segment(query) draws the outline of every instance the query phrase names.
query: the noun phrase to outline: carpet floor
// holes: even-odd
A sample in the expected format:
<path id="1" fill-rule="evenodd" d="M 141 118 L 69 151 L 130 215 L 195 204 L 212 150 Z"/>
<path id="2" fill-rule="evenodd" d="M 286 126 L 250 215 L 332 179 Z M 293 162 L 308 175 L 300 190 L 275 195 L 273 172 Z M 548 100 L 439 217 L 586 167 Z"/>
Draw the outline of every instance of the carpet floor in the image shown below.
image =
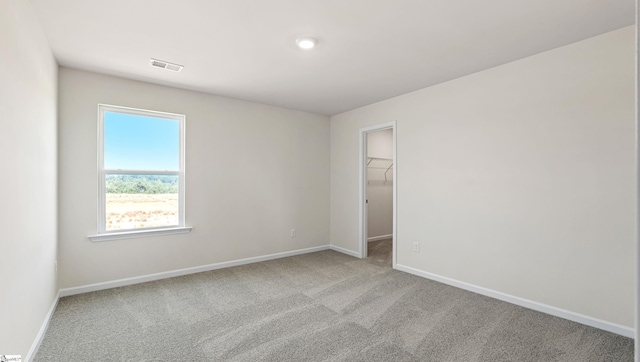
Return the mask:
<path id="1" fill-rule="evenodd" d="M 33 361 L 382 361 L 633 361 L 633 340 L 391 269 L 372 253 L 370 258 L 361 260 L 332 251 L 324 251 L 303 255 L 61 298 L 44 339 Z"/>
<path id="2" fill-rule="evenodd" d="M 366 260 L 371 263 L 384 267 L 392 268 L 392 239 L 385 239 L 383 240 L 368 242 L 367 255 L 368 256 Z"/>

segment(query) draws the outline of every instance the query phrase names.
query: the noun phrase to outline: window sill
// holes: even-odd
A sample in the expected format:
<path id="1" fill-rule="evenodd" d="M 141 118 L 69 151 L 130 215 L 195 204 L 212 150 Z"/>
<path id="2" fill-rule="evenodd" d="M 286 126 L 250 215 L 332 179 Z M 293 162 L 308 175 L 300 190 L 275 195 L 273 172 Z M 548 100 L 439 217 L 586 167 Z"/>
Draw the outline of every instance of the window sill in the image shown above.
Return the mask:
<path id="1" fill-rule="evenodd" d="M 121 232 L 114 232 L 95 235 L 88 236 L 89 239 L 94 242 L 98 242 L 123 239 L 138 238 L 167 235 L 189 233 L 192 229 L 192 227 L 174 227 L 172 228 L 159 229 L 145 230 L 131 231 Z"/>

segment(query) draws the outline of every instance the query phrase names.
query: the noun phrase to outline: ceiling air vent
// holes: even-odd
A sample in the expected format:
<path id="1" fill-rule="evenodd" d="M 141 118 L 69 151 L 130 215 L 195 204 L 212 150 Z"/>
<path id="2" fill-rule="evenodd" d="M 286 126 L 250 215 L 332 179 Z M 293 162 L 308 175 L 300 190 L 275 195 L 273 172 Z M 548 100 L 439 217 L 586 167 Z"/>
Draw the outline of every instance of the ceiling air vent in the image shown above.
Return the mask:
<path id="1" fill-rule="evenodd" d="M 160 68 L 177 72 L 181 71 L 184 67 L 184 66 L 164 61 L 156 59 L 151 58 L 150 61 L 150 65 L 154 67 Z"/>

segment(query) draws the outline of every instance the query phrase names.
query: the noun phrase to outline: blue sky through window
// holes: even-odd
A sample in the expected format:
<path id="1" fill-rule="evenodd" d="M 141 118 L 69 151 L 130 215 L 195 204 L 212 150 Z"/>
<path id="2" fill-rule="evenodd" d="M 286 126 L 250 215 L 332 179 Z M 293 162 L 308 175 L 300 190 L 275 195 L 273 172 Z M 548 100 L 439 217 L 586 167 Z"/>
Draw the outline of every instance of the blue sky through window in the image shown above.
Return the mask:
<path id="1" fill-rule="evenodd" d="M 104 169 L 141 170 L 179 171 L 179 120 L 159 118 L 113 112 L 104 112 Z"/>

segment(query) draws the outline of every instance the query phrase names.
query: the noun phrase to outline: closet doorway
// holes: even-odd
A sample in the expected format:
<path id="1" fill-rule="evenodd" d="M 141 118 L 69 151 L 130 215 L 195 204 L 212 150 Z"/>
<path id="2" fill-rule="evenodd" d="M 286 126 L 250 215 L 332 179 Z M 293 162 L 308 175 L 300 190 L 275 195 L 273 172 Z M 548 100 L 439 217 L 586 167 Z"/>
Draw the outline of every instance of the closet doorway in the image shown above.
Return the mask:
<path id="1" fill-rule="evenodd" d="M 395 122 L 391 122 L 372 127 L 360 129 L 360 226 L 360 258 L 366 258 L 370 256 L 371 261 L 377 264 L 390 266 L 395 268 L 396 262 L 396 170 L 396 147 Z"/>

